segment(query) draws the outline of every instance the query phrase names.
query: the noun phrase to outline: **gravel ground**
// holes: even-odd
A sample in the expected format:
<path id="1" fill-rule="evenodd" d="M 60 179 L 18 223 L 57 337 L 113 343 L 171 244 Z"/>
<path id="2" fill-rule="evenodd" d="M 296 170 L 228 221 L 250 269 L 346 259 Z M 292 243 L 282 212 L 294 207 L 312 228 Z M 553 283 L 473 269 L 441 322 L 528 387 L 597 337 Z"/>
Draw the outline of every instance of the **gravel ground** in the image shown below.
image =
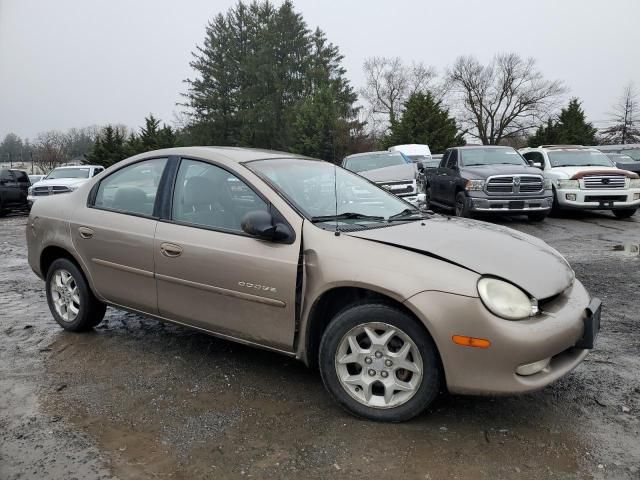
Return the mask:
<path id="1" fill-rule="evenodd" d="M 603 326 L 596 348 L 574 372 L 541 392 L 518 397 L 497 398 L 441 396 L 431 410 L 409 423 L 392 425 L 356 420 L 337 407 L 326 394 L 317 373 L 290 359 L 108 308 L 106 320 L 91 334 L 64 333 L 49 315 L 42 283 L 27 266 L 24 236 L 26 216 L 16 215 L 0 219 L 0 479 L 219 478 L 318 478 L 374 475 L 378 478 L 454 479 L 545 478 L 640 479 L 640 332 L 638 307 L 640 283 L 640 216 L 623 222 L 606 213 L 590 213 L 551 218 L 539 225 L 501 218 L 500 223 L 539 236 L 566 256 L 587 288 L 604 301 Z"/>

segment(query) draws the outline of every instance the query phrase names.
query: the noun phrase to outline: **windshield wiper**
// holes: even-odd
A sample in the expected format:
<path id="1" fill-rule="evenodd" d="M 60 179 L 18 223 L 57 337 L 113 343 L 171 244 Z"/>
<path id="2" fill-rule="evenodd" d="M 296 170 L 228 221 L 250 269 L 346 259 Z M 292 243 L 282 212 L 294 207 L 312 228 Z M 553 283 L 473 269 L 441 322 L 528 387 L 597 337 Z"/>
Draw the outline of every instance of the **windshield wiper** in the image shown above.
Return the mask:
<path id="1" fill-rule="evenodd" d="M 327 215 L 317 216 L 311 217 L 310 221 L 313 223 L 324 222 L 335 220 L 355 219 L 360 220 L 374 220 L 381 221 L 385 218 L 381 216 L 374 216 L 362 214 L 355 212 L 346 212 L 341 214 L 335 215 Z"/>
<path id="2" fill-rule="evenodd" d="M 388 222 L 401 221 L 407 220 L 411 218 L 420 215 L 416 219 L 424 218 L 424 216 L 420 210 L 407 208 L 400 212 L 396 214 L 389 216 L 387 219 Z"/>

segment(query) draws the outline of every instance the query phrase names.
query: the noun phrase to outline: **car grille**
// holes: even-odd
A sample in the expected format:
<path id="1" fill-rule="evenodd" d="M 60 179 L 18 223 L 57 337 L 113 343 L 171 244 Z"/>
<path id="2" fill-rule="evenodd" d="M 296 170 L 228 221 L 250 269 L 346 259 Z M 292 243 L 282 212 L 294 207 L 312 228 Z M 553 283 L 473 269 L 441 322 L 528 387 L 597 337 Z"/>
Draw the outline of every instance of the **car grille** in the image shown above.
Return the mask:
<path id="1" fill-rule="evenodd" d="M 33 190 L 33 196 L 43 196 L 59 194 L 71 192 L 69 188 L 65 186 L 47 186 L 43 187 L 35 187 Z"/>
<path id="2" fill-rule="evenodd" d="M 621 188 L 625 188 L 626 184 L 626 176 L 614 174 L 615 175 L 597 175 L 585 176 L 583 180 L 585 189 L 600 189 Z"/>
<path id="3" fill-rule="evenodd" d="M 404 195 L 411 194 L 415 193 L 413 182 L 399 181 L 401 182 L 383 182 L 377 183 L 380 187 L 396 195 Z"/>
<path id="4" fill-rule="evenodd" d="M 537 193 L 543 191 L 543 177 L 534 175 L 516 175 L 510 176 L 490 177 L 485 186 L 487 193 L 502 194 L 533 193 Z"/>

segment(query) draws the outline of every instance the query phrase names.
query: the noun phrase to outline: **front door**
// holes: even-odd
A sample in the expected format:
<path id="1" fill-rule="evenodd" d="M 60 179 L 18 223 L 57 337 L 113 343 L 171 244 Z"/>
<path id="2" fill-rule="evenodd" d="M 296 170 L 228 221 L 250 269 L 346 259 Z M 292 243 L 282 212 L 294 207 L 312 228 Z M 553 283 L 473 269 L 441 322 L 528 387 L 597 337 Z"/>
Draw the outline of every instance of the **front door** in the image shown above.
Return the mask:
<path id="1" fill-rule="evenodd" d="M 162 316 L 221 334 L 288 351 L 292 349 L 295 331 L 296 299 L 296 281 L 300 243 L 300 236 L 290 245 L 259 240 L 244 234 L 240 226 L 243 215 L 248 211 L 273 209 L 270 205 L 237 176 L 222 167 L 206 162 L 182 159 L 178 170 L 170 220 L 160 222 L 157 227 L 154 249 L 159 312 Z M 299 225 L 292 225 L 299 232 Z"/>
<path id="2" fill-rule="evenodd" d="M 96 194 L 90 205 L 79 207 L 70 226 L 73 242 L 91 276 L 95 290 L 102 297 L 110 302 L 152 314 L 157 314 L 157 298 L 154 274 L 154 238 L 157 222 L 154 213 L 159 182 L 168 159 L 156 158 L 128 165 L 102 179 L 98 185 Z"/>

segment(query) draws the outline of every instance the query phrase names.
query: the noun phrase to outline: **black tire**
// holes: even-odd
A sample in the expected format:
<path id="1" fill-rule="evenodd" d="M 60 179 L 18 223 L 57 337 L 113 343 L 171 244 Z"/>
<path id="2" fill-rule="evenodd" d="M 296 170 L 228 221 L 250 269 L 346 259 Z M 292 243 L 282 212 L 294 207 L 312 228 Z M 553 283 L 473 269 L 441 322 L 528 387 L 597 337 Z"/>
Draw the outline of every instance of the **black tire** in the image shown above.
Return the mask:
<path id="1" fill-rule="evenodd" d="M 456 216 L 461 217 L 469 217 L 470 215 L 469 202 L 467 197 L 464 192 L 460 191 L 456 195 L 454 208 Z"/>
<path id="2" fill-rule="evenodd" d="M 106 309 L 106 305 L 98 300 L 92 293 L 86 280 L 80 269 L 71 261 L 65 258 L 61 258 L 54 261 L 49 268 L 46 277 L 46 292 L 48 304 L 51 312 L 54 318 L 61 327 L 68 331 L 79 332 L 90 330 L 99 324 L 104 317 Z M 71 276 L 76 287 L 77 286 L 79 298 L 79 306 L 77 314 L 72 320 L 65 320 L 57 310 L 54 304 L 52 283 L 54 282 L 55 273 L 59 271 L 68 272 Z"/>
<path id="3" fill-rule="evenodd" d="M 425 187 L 425 205 L 424 209 L 427 210 L 433 209 L 431 202 L 432 195 L 432 191 L 430 186 Z"/>
<path id="4" fill-rule="evenodd" d="M 555 215 L 559 214 L 561 210 L 560 206 L 558 202 L 557 195 L 555 188 L 553 188 L 553 198 L 552 203 L 551 214 Z"/>
<path id="5" fill-rule="evenodd" d="M 615 209 L 614 208 L 613 213 L 618 219 L 622 219 L 629 218 L 635 214 L 637 209 L 633 208 L 635 209 Z"/>
<path id="6" fill-rule="evenodd" d="M 541 222 L 545 220 L 548 215 L 548 212 L 537 212 L 535 213 L 529 213 L 528 216 L 529 221 L 534 222 Z"/>
<path id="7" fill-rule="evenodd" d="M 353 415 L 376 421 L 397 422 L 407 421 L 425 410 L 434 400 L 438 394 L 441 386 L 441 365 L 436 346 L 428 333 L 414 318 L 391 306 L 383 304 L 360 304 L 347 308 L 336 315 L 323 334 L 319 351 L 319 368 L 325 386 L 334 399 L 344 408 Z M 340 381 L 335 360 L 344 337 L 355 328 L 373 322 L 385 324 L 399 330 L 411 340 L 419 352 L 422 362 L 422 379 L 411 397 L 399 405 L 385 408 L 369 406 L 354 398 Z M 402 369 L 392 371 L 394 378 Z"/>

